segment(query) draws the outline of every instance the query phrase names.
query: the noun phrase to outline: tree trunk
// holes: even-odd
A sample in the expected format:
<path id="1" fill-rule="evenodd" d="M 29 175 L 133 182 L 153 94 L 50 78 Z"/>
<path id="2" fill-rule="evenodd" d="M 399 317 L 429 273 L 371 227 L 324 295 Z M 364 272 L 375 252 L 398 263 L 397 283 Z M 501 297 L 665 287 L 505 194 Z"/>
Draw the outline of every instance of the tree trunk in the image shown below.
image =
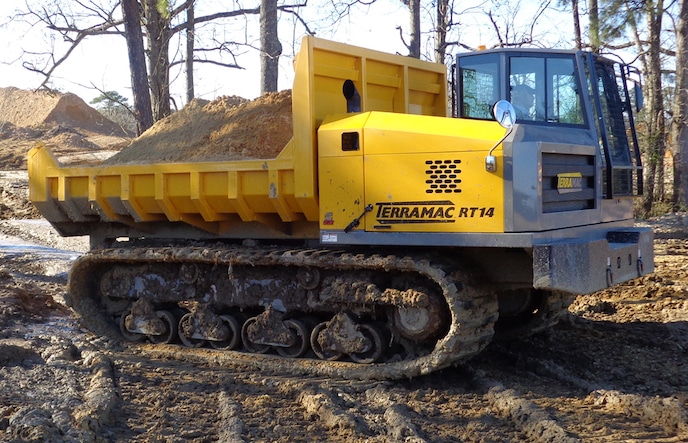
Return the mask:
<path id="1" fill-rule="evenodd" d="M 677 209 L 684 209 L 688 207 L 688 0 L 679 0 L 679 18 L 676 33 L 676 90 L 673 121 L 674 159 L 674 187 L 673 200 Z"/>
<path id="2" fill-rule="evenodd" d="M 187 8 L 187 18 L 186 41 L 186 60 L 185 64 L 186 68 L 186 99 L 187 103 L 193 100 L 195 96 L 194 85 L 194 74 L 193 70 L 194 62 L 194 39 L 195 35 L 194 20 L 195 16 L 194 12 L 194 3 L 190 2 Z"/>
<path id="3" fill-rule="evenodd" d="M 148 42 L 149 79 L 152 99 L 153 117 L 157 121 L 169 115 L 171 111 L 170 104 L 169 81 L 169 24 L 167 19 L 163 17 L 158 9 L 156 0 L 143 0 Z"/>
<path id="4" fill-rule="evenodd" d="M 660 39 L 662 19 L 664 10 L 662 0 L 655 3 L 647 2 L 645 7 L 648 24 L 649 37 L 648 56 L 647 88 L 649 99 L 647 114 L 647 153 L 646 157 L 647 175 L 645 194 L 643 198 L 643 209 L 647 215 L 651 213 L 654 201 L 663 200 L 663 163 L 666 146 L 665 139 L 666 124 L 664 116 L 664 108 L 661 75 L 661 50 Z"/>
<path id="5" fill-rule="evenodd" d="M 599 15 L 598 0 L 590 0 L 589 21 L 590 47 L 592 52 L 596 53 L 600 53 L 600 28 Z"/>
<path id="6" fill-rule="evenodd" d="M 122 0 L 121 3 L 124 21 L 131 77 L 131 81 L 134 101 L 134 107 L 137 129 L 137 135 L 139 135 L 152 126 L 153 122 L 152 108 L 147 76 L 146 64 L 140 15 L 137 0 Z"/>
<path id="7" fill-rule="evenodd" d="M 444 63 L 445 59 L 447 46 L 446 39 L 448 28 L 448 13 L 449 9 L 448 0 L 437 0 L 437 23 L 436 38 L 435 61 L 439 63 Z"/>
<path id="8" fill-rule="evenodd" d="M 410 15 L 410 24 L 411 28 L 410 33 L 409 52 L 409 56 L 415 58 L 420 58 L 420 51 L 421 43 L 420 39 L 421 35 L 420 12 L 420 0 L 408 0 Z"/>
<path id="9" fill-rule="evenodd" d="M 582 48 L 582 40 L 580 22 L 579 11 L 578 0 L 572 0 L 572 8 L 574 24 L 574 35 L 575 39 L 576 49 L 581 50 Z"/>
<path id="10" fill-rule="evenodd" d="M 279 57 L 282 51 L 282 47 L 279 40 L 277 26 L 278 22 L 277 17 L 277 0 L 261 0 L 260 11 L 260 29 L 261 51 L 261 93 L 278 91 Z"/>

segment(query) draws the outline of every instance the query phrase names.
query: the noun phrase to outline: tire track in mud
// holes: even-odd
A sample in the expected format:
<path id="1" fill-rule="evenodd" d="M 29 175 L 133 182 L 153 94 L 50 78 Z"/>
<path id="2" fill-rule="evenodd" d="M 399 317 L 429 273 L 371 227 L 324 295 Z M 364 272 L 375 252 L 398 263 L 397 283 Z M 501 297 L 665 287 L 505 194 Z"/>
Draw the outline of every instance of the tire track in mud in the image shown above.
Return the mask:
<path id="1" fill-rule="evenodd" d="M 240 407 L 230 396 L 226 391 L 220 391 L 218 395 L 219 421 L 218 430 L 218 435 L 219 441 L 229 443 L 242 443 L 245 441 L 241 436 L 244 429 L 244 424 L 240 417 Z"/>
<path id="2" fill-rule="evenodd" d="M 186 439 L 205 441 L 209 438 L 232 442 L 267 441 L 310 441 L 313 434 L 332 442 L 364 441 L 373 442 L 401 441 L 410 443 L 431 442 L 478 441 L 485 438 L 500 441 L 554 442 L 560 443 L 611 441 L 648 438 L 660 441 L 680 441 L 687 437 L 686 398 L 625 393 L 623 386 L 607 383 L 590 373 L 578 375 L 575 366 L 564 364 L 537 347 L 551 338 L 545 336 L 518 343 L 519 353 L 497 346 L 492 353 L 470 366 L 448 369 L 437 374 L 401 382 L 354 381 L 232 370 L 223 365 L 214 365 L 210 356 L 204 364 L 196 355 L 192 363 L 156 358 L 148 359 L 144 350 L 134 357 L 142 362 L 134 365 L 141 380 L 148 380 L 141 373 L 154 373 L 161 378 L 152 385 L 132 387 L 132 392 L 147 393 L 164 381 L 170 394 L 168 399 L 149 397 L 144 401 L 160 410 L 169 409 L 160 430 L 184 422 L 195 422 L 191 429 L 182 432 Z M 589 335 L 589 326 L 579 329 L 567 327 L 557 327 L 558 334 L 574 335 L 570 340 L 575 341 Z M 197 407 L 175 418 L 174 402 L 196 403 Z M 150 423 L 163 419 L 148 410 L 136 412 Z M 166 437 L 153 428 L 134 430 L 142 435 Z M 212 401 L 198 402 L 199 395 Z M 194 350 L 185 350 L 186 360 Z M 198 355 L 212 356 L 212 352 L 203 352 Z M 621 368 L 620 376 L 631 369 Z M 189 399 L 183 399 L 181 393 L 188 393 Z M 215 419 L 202 419 L 202 413 Z M 190 379 L 196 385 L 191 390 Z"/>
<path id="3" fill-rule="evenodd" d="M 197 366 L 199 375 L 215 371 L 226 374 L 231 381 L 212 386 L 203 378 L 207 396 L 213 396 L 212 389 L 217 389 L 219 425 L 213 431 L 221 441 L 245 442 L 252 441 L 311 441 L 313 434 L 327 441 L 405 442 L 410 443 L 457 441 L 457 426 L 461 429 L 458 433 L 468 435 L 480 431 L 499 437 L 498 442 L 516 439 L 520 430 L 513 431 L 514 423 L 504 411 L 505 407 L 497 408 L 489 405 L 493 402 L 487 395 L 477 394 L 478 401 L 484 405 L 479 412 L 475 411 L 476 394 L 466 390 L 465 385 L 472 384 L 486 391 L 487 382 L 476 380 L 469 371 L 458 387 L 461 392 L 458 396 L 455 387 L 443 392 L 431 388 L 425 395 L 414 380 L 401 386 L 391 382 L 332 380 L 312 378 L 297 378 L 293 376 L 235 372 L 223 367 L 209 367 L 204 370 Z M 453 397 L 452 407 L 440 412 L 437 404 Z M 505 421 L 496 417 L 507 415 Z"/>
<path id="4" fill-rule="evenodd" d="M 612 442 L 624 440 L 688 441 L 688 396 L 683 390 L 674 396 L 660 393 L 670 391 L 670 385 L 632 391 L 628 385 L 596 376 L 591 372 L 579 374 L 572 362 L 566 362 L 551 348 L 551 340 L 566 348 L 563 338 L 584 347 L 600 334 L 590 332 L 591 326 L 578 327 L 572 324 L 556 327 L 551 337 L 541 336 L 512 343 L 519 351 L 501 345 L 490 348 L 490 353 L 468 365 L 449 369 L 424 377 L 394 382 L 358 381 L 263 373 L 206 362 L 148 356 L 145 347 L 116 348 L 112 345 L 77 343 L 80 359 L 71 364 L 58 358 L 74 351 L 68 342 L 45 354 L 62 373 L 60 377 L 77 377 L 75 369 L 86 375 L 81 393 L 55 399 L 58 405 L 74 397 L 72 410 L 65 416 L 63 409 L 35 408 L 16 414 L 11 425 L 0 426 L 0 441 L 17 441 L 4 438 L 12 435 L 31 442 L 32 436 L 60 432 L 66 441 L 148 442 L 152 441 L 229 442 L 294 442 L 319 440 L 335 442 L 441 442 L 521 441 L 535 443 Z M 600 361 L 600 368 L 606 371 L 619 362 L 610 356 L 609 362 Z M 637 368 L 620 365 L 618 377 L 623 378 Z"/>

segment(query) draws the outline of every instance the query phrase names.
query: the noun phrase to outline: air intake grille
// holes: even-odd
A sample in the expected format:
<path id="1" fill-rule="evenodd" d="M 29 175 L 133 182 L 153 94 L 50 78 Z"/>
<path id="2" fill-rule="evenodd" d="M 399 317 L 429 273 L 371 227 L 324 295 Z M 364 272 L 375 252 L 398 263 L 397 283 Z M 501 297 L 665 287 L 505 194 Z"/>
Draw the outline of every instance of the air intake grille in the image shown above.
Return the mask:
<path id="1" fill-rule="evenodd" d="M 453 160 L 448 159 L 444 160 L 425 160 L 426 185 L 428 186 L 425 192 L 429 194 L 450 193 L 460 193 L 461 190 L 459 186 L 461 182 L 460 174 L 462 169 L 458 168 L 462 161 L 457 159 Z"/>
<path id="2" fill-rule="evenodd" d="M 595 208 L 596 191 L 595 186 L 595 157 L 590 155 L 581 155 L 542 153 L 542 209 L 544 213 L 563 212 L 590 209 Z"/>

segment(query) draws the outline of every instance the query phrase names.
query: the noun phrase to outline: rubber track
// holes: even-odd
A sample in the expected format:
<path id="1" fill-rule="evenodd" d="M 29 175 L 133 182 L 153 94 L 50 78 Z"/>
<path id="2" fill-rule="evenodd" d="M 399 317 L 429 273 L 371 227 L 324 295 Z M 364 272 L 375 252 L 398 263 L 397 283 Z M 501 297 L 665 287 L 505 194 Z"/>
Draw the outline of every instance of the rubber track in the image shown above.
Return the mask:
<path id="1" fill-rule="evenodd" d="M 371 270 L 379 272 L 416 272 L 435 282 L 441 289 L 451 313 L 452 322 L 447 335 L 439 340 L 429 354 L 413 359 L 388 363 L 365 365 L 346 362 L 330 362 L 313 359 L 286 359 L 279 357 L 239 352 L 181 348 L 193 359 L 206 354 L 215 363 L 247 366 L 254 369 L 355 379 L 398 379 L 419 376 L 465 361 L 482 351 L 490 342 L 494 334 L 494 325 L 498 316 L 498 304 L 494 295 L 471 284 L 469 276 L 455 269 L 456 263 L 443 263 L 434 257 L 432 262 L 421 257 L 348 253 L 330 250 L 272 249 L 219 246 L 214 248 L 200 247 L 125 248 L 94 250 L 78 259 L 70 272 L 69 295 L 71 305 L 91 332 L 123 340 L 114 322 L 95 298 L 98 276 L 97 267 L 110 264 L 181 263 L 212 264 L 230 266 L 244 265 L 255 266 L 303 266 L 335 270 Z M 155 345 L 155 353 L 174 355 L 180 353 L 180 346 Z"/>

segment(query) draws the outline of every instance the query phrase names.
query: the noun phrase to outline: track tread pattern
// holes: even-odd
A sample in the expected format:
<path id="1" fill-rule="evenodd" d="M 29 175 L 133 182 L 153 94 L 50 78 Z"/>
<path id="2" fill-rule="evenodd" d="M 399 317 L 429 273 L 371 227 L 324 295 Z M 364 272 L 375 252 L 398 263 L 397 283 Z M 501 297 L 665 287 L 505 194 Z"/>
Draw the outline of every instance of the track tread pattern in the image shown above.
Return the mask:
<path id="1" fill-rule="evenodd" d="M 257 369 L 338 377 L 352 379 L 398 379 L 419 376 L 468 360 L 483 350 L 492 339 L 498 314 L 497 296 L 470 282 L 474 277 L 450 259 L 422 256 L 403 256 L 347 252 L 325 249 L 305 249 L 227 246 L 219 245 L 215 247 L 128 247 L 94 250 L 76 260 L 70 275 L 69 290 L 70 303 L 87 327 L 95 333 L 119 339 L 119 333 L 99 300 L 97 288 L 98 268 L 117 263 L 189 263 L 234 266 L 239 265 L 262 266 L 305 266 L 323 269 L 362 270 L 381 272 L 415 272 L 435 282 L 442 291 L 451 315 L 451 323 L 448 333 L 438 341 L 429 354 L 408 360 L 366 365 L 344 362 L 330 362 L 306 359 L 288 359 L 267 355 L 255 355 L 232 351 L 190 350 L 189 354 L 201 355 L 213 352 L 215 361 L 248 366 Z M 156 345 L 157 351 L 164 355 L 166 345 Z"/>

